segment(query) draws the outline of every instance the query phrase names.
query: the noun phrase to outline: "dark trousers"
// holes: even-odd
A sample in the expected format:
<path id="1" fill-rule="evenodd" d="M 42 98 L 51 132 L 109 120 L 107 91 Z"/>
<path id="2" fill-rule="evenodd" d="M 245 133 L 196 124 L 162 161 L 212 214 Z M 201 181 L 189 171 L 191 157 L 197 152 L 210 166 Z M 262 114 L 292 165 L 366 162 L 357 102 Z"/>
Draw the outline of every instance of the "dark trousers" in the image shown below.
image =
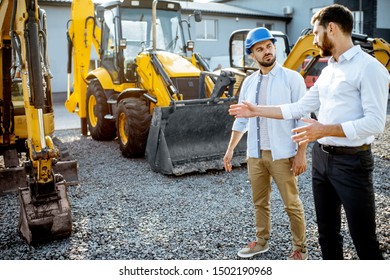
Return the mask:
<path id="1" fill-rule="evenodd" d="M 375 209 L 373 182 L 372 176 L 374 165 L 374 161 L 371 150 L 361 151 L 355 154 L 333 154 L 324 151 L 316 141 L 313 148 L 312 157 L 312 181 L 313 191 L 319 236 L 319 243 L 321 247 L 323 259 L 343 259 L 343 239 L 340 232 L 341 226 L 341 208 L 343 205 L 347 220 L 350 234 L 360 259 L 368 259 L 372 260 L 383 259 L 376 236 Z"/>

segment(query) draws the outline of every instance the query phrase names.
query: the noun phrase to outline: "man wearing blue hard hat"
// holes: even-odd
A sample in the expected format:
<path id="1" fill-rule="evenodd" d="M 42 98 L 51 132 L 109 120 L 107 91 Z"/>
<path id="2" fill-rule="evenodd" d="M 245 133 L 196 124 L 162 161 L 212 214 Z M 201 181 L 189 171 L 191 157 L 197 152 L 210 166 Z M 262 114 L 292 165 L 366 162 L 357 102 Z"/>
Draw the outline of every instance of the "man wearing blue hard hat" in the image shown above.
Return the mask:
<path id="1" fill-rule="evenodd" d="M 259 28 L 252 29 L 247 35 L 245 44 L 246 52 L 249 56 L 252 52 L 251 48 L 257 43 L 269 40 L 274 44 L 275 44 L 276 40 L 268 29 L 263 27 L 259 27 Z"/>
<path id="2" fill-rule="evenodd" d="M 284 204 L 286 212 L 289 218 L 292 237 L 292 249 L 287 258 L 293 260 L 304 260 L 308 258 L 308 254 L 306 238 L 306 226 L 303 206 L 299 196 L 297 181 L 297 176 L 306 171 L 306 145 L 298 145 L 291 140 L 292 130 L 298 126 L 299 121 L 293 120 L 278 120 L 258 117 L 254 118 L 237 118 L 233 124 L 231 138 L 224 159 L 224 166 L 227 173 L 232 171 L 231 159 L 235 148 L 244 134 L 248 132 L 247 143 L 247 152 L 248 174 L 251 185 L 254 207 L 256 234 L 256 239 L 238 252 L 238 257 L 249 258 L 269 250 L 269 241 L 271 237 L 270 199 L 271 191 L 271 181 L 274 180 Z M 283 67 L 276 61 L 276 40 L 268 29 L 262 27 L 251 30 L 248 34 L 246 40 L 246 51 L 257 63 L 260 69 L 244 79 L 238 102 L 246 101 L 260 105 L 275 105 L 296 102 L 305 94 L 306 88 L 303 77 L 297 72 Z"/>

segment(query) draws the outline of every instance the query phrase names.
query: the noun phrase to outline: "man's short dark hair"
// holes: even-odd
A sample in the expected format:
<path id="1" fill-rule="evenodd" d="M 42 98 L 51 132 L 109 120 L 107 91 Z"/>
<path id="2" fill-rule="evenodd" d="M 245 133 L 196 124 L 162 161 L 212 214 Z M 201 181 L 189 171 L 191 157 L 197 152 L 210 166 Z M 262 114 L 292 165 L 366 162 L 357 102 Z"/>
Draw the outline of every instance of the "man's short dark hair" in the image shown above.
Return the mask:
<path id="1" fill-rule="evenodd" d="M 352 35 L 353 23 L 353 16 L 351 11 L 347 7 L 338 4 L 334 4 L 324 8 L 320 10 L 314 14 L 311 20 L 312 26 L 318 19 L 319 25 L 320 25 L 326 28 L 330 22 L 337 24 L 344 34 L 348 35 Z"/>

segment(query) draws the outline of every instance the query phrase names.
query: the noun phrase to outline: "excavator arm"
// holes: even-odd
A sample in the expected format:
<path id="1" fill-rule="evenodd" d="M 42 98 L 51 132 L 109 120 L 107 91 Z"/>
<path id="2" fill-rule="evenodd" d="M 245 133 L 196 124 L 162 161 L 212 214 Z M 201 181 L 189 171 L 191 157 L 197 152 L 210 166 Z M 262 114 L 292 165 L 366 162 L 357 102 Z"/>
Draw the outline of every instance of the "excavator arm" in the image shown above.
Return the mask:
<path id="1" fill-rule="evenodd" d="M 390 44 L 382 38 L 371 38 L 366 35 L 354 34 L 353 34 L 352 38 L 355 44 L 360 44 L 364 50 L 368 53 L 373 56 L 390 71 Z"/>
<path id="2" fill-rule="evenodd" d="M 300 68 L 300 74 L 305 77 L 311 67 L 317 62 L 320 57 L 320 53 L 318 48 L 313 45 L 314 34 L 309 33 L 300 37 L 297 41 L 289 54 L 283 64 L 284 67 L 294 70 L 298 71 Z M 311 63 L 308 63 L 307 67 L 301 67 L 304 61 L 308 57 L 312 57 Z"/>
<path id="3" fill-rule="evenodd" d="M 314 34 L 310 32 L 310 28 L 308 31 L 300 37 L 292 49 L 290 53 L 286 59 L 283 65 L 288 68 L 294 70 L 299 70 L 304 78 L 308 72 L 311 68 L 318 60 L 320 57 L 320 53 L 318 48 L 313 45 Z M 355 45 L 361 45 L 362 49 L 374 57 L 390 71 L 390 44 L 381 38 L 371 38 L 366 35 L 352 33 L 352 39 Z M 306 65 L 308 66 L 300 68 L 304 61 L 308 57 L 312 57 L 311 61 Z"/>
<path id="4" fill-rule="evenodd" d="M 67 99 L 65 103 L 65 106 L 68 111 L 72 113 L 77 113 L 81 119 L 83 134 L 86 134 L 86 118 L 87 114 L 86 97 L 87 88 L 89 83 L 87 79 L 89 73 L 92 45 L 99 55 L 100 47 L 101 29 L 96 24 L 94 14 L 94 5 L 92 0 L 88 0 L 86 1 L 72 1 L 71 12 L 71 19 L 68 23 L 67 37 L 68 43 L 68 64 L 67 68 L 68 76 L 68 80 Z M 71 87 L 72 67 L 74 72 L 73 75 L 73 92 L 71 92 Z"/>
<path id="5" fill-rule="evenodd" d="M 72 229 L 70 205 L 66 190 L 67 185 L 62 175 L 54 173 L 54 167 L 60 156 L 60 151 L 54 144 L 51 136 L 54 131 L 54 114 L 53 110 L 50 79 L 51 79 L 46 49 L 47 38 L 46 33 L 45 12 L 39 8 L 37 0 L 0 1 L 0 12 L 3 17 L 1 28 L 1 50 L 2 72 L 4 76 L 1 97 L 7 105 L 3 107 L 7 117 L 1 124 L 2 130 L 1 147 L 4 152 L 6 163 L 8 160 L 7 155 L 14 159 L 14 163 L 8 165 L 4 174 L 10 174 L 14 169 L 18 170 L 19 180 L 19 192 L 20 208 L 19 231 L 29 244 L 59 237 L 68 236 Z M 23 167 L 18 167 L 17 153 L 26 152 L 26 159 L 23 163 Z M 24 105 L 14 109 L 13 98 L 17 102 L 18 94 L 22 95 L 18 98 Z M 20 142 L 24 142 L 25 148 L 20 150 Z M 14 120 L 21 120 L 23 127 L 17 127 L 20 123 Z M 16 86 L 21 92 L 13 90 Z"/>

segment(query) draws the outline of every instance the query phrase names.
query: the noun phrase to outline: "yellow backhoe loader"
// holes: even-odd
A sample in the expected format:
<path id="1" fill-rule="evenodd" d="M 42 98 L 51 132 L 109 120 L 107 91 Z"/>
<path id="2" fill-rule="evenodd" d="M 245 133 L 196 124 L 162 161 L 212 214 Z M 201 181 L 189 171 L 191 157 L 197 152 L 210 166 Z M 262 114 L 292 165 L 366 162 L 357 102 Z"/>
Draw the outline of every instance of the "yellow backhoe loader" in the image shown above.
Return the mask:
<path id="1" fill-rule="evenodd" d="M 18 229 L 29 244 L 71 235 L 72 228 L 71 209 L 67 193 L 67 181 L 77 182 L 77 163 L 73 161 L 62 161 L 60 149 L 54 139 L 54 116 L 50 81 L 51 77 L 47 55 L 46 16 L 44 11 L 40 9 L 36 0 L 9 0 L 0 2 L 0 101 L 0 187 L 1 195 L 18 191 L 20 204 L 20 213 Z"/>
<path id="2" fill-rule="evenodd" d="M 185 173 L 202 172 L 211 169 L 223 169 L 222 161 L 230 136 L 230 130 L 233 120 L 228 114 L 229 104 L 236 101 L 233 91 L 235 80 L 231 73 L 227 71 L 220 75 L 210 72 L 207 65 L 199 54 L 193 51 L 194 42 L 190 38 L 190 21 L 181 18 L 181 8 L 179 2 L 150 0 L 128 1 L 116 1 L 95 6 L 90 0 L 72 2 L 71 15 L 68 24 L 68 95 L 65 106 L 69 112 L 77 113 L 81 120 L 82 135 L 91 135 L 94 140 L 112 140 L 117 137 L 122 154 L 126 157 L 146 157 L 153 170 L 166 174 L 180 175 Z M 238 164 L 244 161 L 245 145 L 244 140 L 237 149 Z M 97 68 L 90 68 L 93 50 L 97 52 Z M 200 13 L 194 11 L 193 16 L 197 21 L 200 17 Z M 73 92 L 71 92 L 71 80 L 73 76 Z M 185 30 L 189 40 L 185 43 Z"/>

